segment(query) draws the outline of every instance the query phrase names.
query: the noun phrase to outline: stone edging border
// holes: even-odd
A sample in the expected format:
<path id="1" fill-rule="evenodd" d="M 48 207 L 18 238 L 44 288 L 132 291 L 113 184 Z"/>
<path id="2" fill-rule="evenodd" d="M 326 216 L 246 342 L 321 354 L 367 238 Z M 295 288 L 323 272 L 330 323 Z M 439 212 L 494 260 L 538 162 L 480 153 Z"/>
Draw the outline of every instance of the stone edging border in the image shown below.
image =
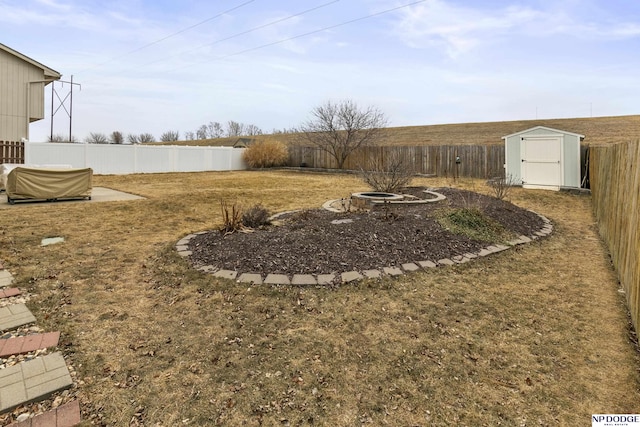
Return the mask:
<path id="1" fill-rule="evenodd" d="M 291 277 L 284 274 L 267 274 L 265 278 L 260 273 L 244 272 L 221 269 L 211 265 L 203 266 L 197 269 L 203 272 L 210 273 L 215 277 L 226 279 L 248 284 L 294 285 L 298 286 L 315 285 L 332 285 L 337 275 L 342 283 L 346 283 L 369 278 L 379 278 L 383 276 L 398 276 L 420 270 L 427 270 L 431 268 L 442 267 L 464 263 L 496 253 L 545 237 L 551 234 L 553 230 L 553 226 L 548 218 L 531 210 L 543 220 L 544 226 L 529 236 L 522 235 L 515 239 L 503 244 L 490 245 L 477 252 L 460 255 L 435 261 L 425 260 L 405 263 L 398 267 L 394 266 L 371 270 L 342 272 L 337 274 L 295 274 Z M 196 233 L 189 234 L 176 243 L 176 249 L 179 255 L 186 258 L 192 254 L 188 247 L 190 240 L 198 235 L 205 234 L 210 231 L 204 231 Z"/>

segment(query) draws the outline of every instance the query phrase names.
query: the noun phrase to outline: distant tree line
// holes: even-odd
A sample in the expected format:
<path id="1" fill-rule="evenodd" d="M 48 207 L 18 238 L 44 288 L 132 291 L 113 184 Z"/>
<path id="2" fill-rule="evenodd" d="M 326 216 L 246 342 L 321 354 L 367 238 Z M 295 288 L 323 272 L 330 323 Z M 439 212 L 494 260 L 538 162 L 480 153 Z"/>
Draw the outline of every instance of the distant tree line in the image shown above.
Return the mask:
<path id="1" fill-rule="evenodd" d="M 207 124 L 204 124 L 194 131 L 185 131 L 183 140 L 199 140 L 220 138 L 262 135 L 263 132 L 261 128 L 253 124 L 247 124 L 231 120 L 224 125 L 219 122 L 212 121 Z M 179 131 L 170 130 L 161 134 L 158 140 L 151 133 L 129 134 L 125 135 L 119 131 L 114 131 L 108 135 L 104 133 L 96 132 L 90 132 L 83 142 L 95 144 L 140 144 L 156 142 L 172 142 L 181 140 Z M 74 136 L 70 138 L 59 134 L 55 134 L 47 138 L 47 142 L 62 143 L 75 143 L 80 141 Z M 295 128 L 273 129 L 272 134 L 281 134 L 298 132 Z"/>

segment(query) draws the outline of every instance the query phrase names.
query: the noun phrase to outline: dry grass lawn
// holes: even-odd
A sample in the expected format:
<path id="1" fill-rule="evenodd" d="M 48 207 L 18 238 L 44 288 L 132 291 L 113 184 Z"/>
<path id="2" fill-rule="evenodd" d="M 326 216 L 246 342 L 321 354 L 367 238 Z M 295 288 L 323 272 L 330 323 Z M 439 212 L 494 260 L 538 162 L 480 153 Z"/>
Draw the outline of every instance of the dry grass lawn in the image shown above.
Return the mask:
<path id="1" fill-rule="evenodd" d="M 589 426 L 591 413 L 640 413 L 640 363 L 617 280 L 593 221 L 590 198 L 566 193 L 514 190 L 511 201 L 549 217 L 556 227 L 550 238 L 464 265 L 407 275 L 402 278 L 363 282 L 335 289 L 253 286 L 220 280 L 193 270 L 173 249 L 184 235 L 220 225 L 219 199 L 223 198 L 250 205 L 261 203 L 272 211 L 318 207 L 325 201 L 366 189 L 354 176 L 276 172 L 231 172 L 94 177 L 94 184 L 142 195 L 148 199 L 128 202 L 17 205 L 0 215 L 0 259 L 16 277 L 18 286 L 34 294 L 29 306 L 43 328 L 63 331 L 63 350 L 79 373 L 84 420 L 107 425 L 215 425 L 280 426 L 284 425 L 521 426 Z M 453 185 L 488 193 L 481 181 L 424 180 L 415 184 Z M 65 243 L 41 248 L 41 238 L 63 235 Z"/>

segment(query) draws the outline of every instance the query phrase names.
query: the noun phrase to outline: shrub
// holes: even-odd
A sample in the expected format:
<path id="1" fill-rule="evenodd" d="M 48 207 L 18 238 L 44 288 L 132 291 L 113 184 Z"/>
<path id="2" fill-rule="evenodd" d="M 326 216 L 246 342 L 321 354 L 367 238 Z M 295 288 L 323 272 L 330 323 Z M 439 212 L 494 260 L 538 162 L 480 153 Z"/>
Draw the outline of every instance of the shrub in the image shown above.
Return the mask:
<path id="1" fill-rule="evenodd" d="M 234 202 L 231 206 L 224 200 L 220 200 L 221 210 L 223 220 L 223 224 L 219 230 L 222 234 L 229 234 L 243 229 L 244 227 L 242 221 L 242 211 L 238 204 Z"/>
<path id="2" fill-rule="evenodd" d="M 506 177 L 498 177 L 490 179 L 487 183 L 492 190 L 493 190 L 494 196 L 500 200 L 503 200 L 508 197 L 513 187 L 516 183 L 511 174 Z"/>
<path id="3" fill-rule="evenodd" d="M 286 145 L 279 141 L 257 141 L 248 147 L 243 154 L 243 158 L 250 168 L 265 168 L 279 166 L 286 164 L 289 157 L 288 149 Z"/>
<path id="4" fill-rule="evenodd" d="M 360 168 L 360 176 L 374 191 L 392 193 L 396 192 L 402 188 L 409 185 L 414 174 L 412 165 L 397 151 L 393 149 L 386 157 L 380 156 L 374 156 L 368 159 Z"/>
<path id="5" fill-rule="evenodd" d="M 254 228 L 270 224 L 269 219 L 270 215 L 266 208 L 258 204 L 245 211 L 242 216 L 242 224 L 247 227 Z"/>

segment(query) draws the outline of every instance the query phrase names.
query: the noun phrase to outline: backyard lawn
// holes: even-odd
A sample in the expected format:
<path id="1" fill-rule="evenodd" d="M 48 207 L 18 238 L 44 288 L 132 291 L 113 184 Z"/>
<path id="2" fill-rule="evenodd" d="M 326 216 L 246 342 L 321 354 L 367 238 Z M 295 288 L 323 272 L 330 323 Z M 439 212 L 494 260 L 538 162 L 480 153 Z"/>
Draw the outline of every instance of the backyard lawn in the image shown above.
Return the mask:
<path id="1" fill-rule="evenodd" d="M 220 199 L 248 206 L 260 203 L 272 212 L 321 206 L 326 201 L 368 189 L 355 176 L 276 171 L 95 176 L 93 184 L 141 195 L 145 200 L 98 203 L 17 204 L 0 214 L 0 262 L 15 275 L 16 285 L 32 295 L 28 305 L 44 330 L 62 330 L 61 349 L 77 373 L 75 393 L 80 397 L 84 424 L 123 426 L 281 425 L 524 426 L 589 426 L 591 413 L 640 413 L 640 358 L 616 276 L 596 229 L 588 195 L 514 189 L 510 201 L 548 217 L 555 227 L 552 236 L 465 264 L 333 288 L 251 285 L 222 280 L 194 269 L 176 253 L 175 243 L 188 234 L 221 226 Z M 414 185 L 451 186 L 491 194 L 482 180 L 415 179 Z M 41 248 L 41 238 L 63 236 L 66 242 Z"/>

